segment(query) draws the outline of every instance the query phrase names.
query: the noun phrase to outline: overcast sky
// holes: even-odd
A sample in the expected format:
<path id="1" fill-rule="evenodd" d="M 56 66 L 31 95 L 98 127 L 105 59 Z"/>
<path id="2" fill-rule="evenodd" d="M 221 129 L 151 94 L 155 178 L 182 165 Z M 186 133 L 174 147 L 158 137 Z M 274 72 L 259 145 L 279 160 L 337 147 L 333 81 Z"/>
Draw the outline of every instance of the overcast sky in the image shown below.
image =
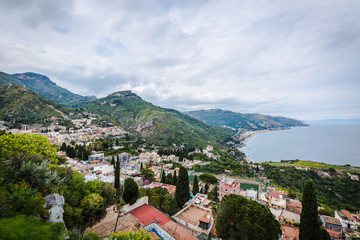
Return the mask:
<path id="1" fill-rule="evenodd" d="M 360 118 L 360 1 L 335 0 L 315 1 L 232 0 L 227 1 L 117 0 L 112 1 L 74 0 L 0 0 L 0 71 L 9 73 L 34 72 L 47 75 L 51 80 L 75 93 L 102 97 L 116 91 L 130 89 L 146 100 L 163 107 L 185 110 L 220 108 L 234 111 L 287 116 L 305 120 L 316 120 L 330 118 Z"/>

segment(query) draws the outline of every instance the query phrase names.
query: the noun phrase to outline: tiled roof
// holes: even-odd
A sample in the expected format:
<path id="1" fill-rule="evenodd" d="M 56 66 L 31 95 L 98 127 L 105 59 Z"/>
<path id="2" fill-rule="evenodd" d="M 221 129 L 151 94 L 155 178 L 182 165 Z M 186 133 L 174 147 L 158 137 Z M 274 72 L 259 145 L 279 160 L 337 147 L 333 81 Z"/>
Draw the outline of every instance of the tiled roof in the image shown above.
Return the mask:
<path id="1" fill-rule="evenodd" d="M 341 210 L 342 213 L 349 219 L 354 220 L 353 216 L 346 210 Z"/>
<path id="2" fill-rule="evenodd" d="M 335 218 L 328 216 L 323 215 L 322 217 L 323 217 L 325 222 L 330 224 L 337 225 L 341 226 L 341 224 L 339 220 Z"/>
<path id="3" fill-rule="evenodd" d="M 152 222 L 156 222 L 157 224 L 161 226 L 171 221 L 167 216 L 160 211 L 149 205 L 145 204 L 129 212 L 136 218 L 145 226 Z"/>

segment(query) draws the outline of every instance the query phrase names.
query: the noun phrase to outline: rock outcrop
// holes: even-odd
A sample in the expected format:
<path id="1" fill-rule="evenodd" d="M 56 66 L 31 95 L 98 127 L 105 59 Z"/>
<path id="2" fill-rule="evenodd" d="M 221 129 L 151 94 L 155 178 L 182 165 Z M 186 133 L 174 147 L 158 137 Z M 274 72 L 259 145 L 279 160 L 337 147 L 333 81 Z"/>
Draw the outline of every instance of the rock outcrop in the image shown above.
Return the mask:
<path id="1" fill-rule="evenodd" d="M 45 197 L 46 201 L 45 207 L 50 207 L 49 212 L 50 216 L 49 217 L 49 221 L 53 223 L 61 222 L 65 222 L 63 220 L 63 214 L 64 212 L 63 207 L 65 202 L 64 197 L 56 193 L 48 195 Z"/>

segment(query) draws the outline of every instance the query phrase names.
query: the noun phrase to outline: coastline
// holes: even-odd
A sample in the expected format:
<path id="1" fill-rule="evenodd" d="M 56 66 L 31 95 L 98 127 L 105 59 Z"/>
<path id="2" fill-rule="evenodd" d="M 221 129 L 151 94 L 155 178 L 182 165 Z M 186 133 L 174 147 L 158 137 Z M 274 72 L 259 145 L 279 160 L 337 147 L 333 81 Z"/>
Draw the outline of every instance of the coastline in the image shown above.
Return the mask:
<path id="1" fill-rule="evenodd" d="M 239 135 L 240 146 L 237 148 L 241 151 L 242 148 L 245 147 L 248 142 L 256 135 L 262 133 L 274 131 L 284 130 L 291 129 L 291 127 L 287 128 L 269 129 L 255 131 L 252 131 L 250 130 L 243 133 Z M 248 163 L 251 163 L 253 161 L 246 156 L 245 159 Z"/>

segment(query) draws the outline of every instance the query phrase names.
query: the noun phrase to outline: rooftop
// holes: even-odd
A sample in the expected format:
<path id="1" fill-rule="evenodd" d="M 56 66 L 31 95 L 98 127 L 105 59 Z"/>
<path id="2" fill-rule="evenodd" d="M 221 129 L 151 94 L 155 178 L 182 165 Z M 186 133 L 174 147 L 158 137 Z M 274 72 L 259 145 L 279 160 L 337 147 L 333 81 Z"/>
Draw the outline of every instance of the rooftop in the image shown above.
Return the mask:
<path id="1" fill-rule="evenodd" d="M 299 238 L 299 228 L 291 226 L 285 225 L 281 225 L 281 229 L 283 234 L 283 238 L 281 239 L 288 240 L 298 240 Z"/>
<path id="2" fill-rule="evenodd" d="M 145 204 L 129 212 L 136 218 L 145 226 L 152 222 L 156 222 L 158 225 L 162 226 L 167 223 L 171 221 L 167 216 L 160 211 L 149 205 Z"/>
<path id="3" fill-rule="evenodd" d="M 206 214 L 210 215 L 210 219 L 212 216 L 212 212 L 203 208 L 199 207 L 196 207 L 191 205 L 183 211 L 178 212 L 175 216 L 176 217 L 185 221 L 192 224 L 192 225 L 197 226 L 199 225 L 199 220 L 202 219 L 205 214 Z"/>
<path id="4" fill-rule="evenodd" d="M 162 226 L 163 229 L 167 232 L 173 237 L 178 240 L 198 240 L 198 238 L 194 236 L 186 230 L 179 224 L 176 223 L 172 221 L 170 221 Z"/>
<path id="5" fill-rule="evenodd" d="M 331 216 L 322 215 L 323 218 L 325 222 L 330 224 L 337 225 L 341 226 L 341 225 L 340 221 L 336 218 L 330 217 Z"/>
<path id="6" fill-rule="evenodd" d="M 350 220 L 354 220 L 354 217 L 346 210 L 341 210 L 341 212 L 346 218 Z"/>

